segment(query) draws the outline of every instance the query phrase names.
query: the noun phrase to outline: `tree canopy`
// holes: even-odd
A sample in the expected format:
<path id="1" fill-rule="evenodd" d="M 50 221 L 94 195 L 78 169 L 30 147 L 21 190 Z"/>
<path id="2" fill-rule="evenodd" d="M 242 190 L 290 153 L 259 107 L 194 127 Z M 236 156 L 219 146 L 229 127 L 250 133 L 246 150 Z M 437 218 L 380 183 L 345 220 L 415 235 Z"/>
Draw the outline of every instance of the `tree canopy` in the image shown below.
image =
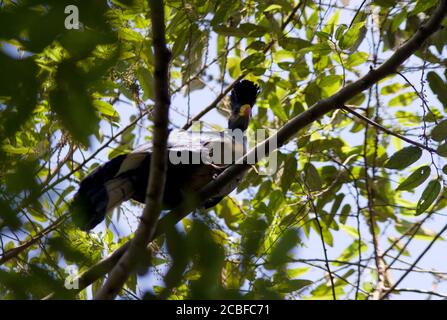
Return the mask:
<path id="1" fill-rule="evenodd" d="M 447 270 L 441 268 L 444 257 L 437 248 L 445 249 L 446 213 L 447 137 L 446 0 L 362 0 L 313 1 L 301 0 L 253 1 L 211 0 L 114 0 L 110 1 L 52 0 L 5 0 L 0 2 L 0 291 L 1 299 L 92 298 L 153 299 L 223 298 L 244 299 L 342 299 L 445 298 Z M 261 87 L 250 129 L 267 129 L 278 142 L 276 171 L 270 175 L 260 174 L 265 163 L 249 166 L 232 166 L 213 181 L 203 194 L 226 183 L 230 177 L 245 169 L 246 176 L 235 192 L 208 210 L 188 206 L 162 213 L 158 223 L 157 198 L 147 206 L 131 201 L 112 212 L 105 223 L 86 234 L 72 223 L 68 207 L 80 181 L 106 160 L 128 152 L 146 141 L 163 142 L 167 131 L 175 128 L 221 130 L 229 113 L 228 93 L 243 77 L 257 83 Z M 115 267 L 125 260 L 129 262 L 126 275 Z M 151 179 L 154 192 L 162 175 L 161 170 Z M 153 220 L 147 229 L 139 218 L 143 214 Z M 169 125 L 161 125 L 169 113 Z"/>

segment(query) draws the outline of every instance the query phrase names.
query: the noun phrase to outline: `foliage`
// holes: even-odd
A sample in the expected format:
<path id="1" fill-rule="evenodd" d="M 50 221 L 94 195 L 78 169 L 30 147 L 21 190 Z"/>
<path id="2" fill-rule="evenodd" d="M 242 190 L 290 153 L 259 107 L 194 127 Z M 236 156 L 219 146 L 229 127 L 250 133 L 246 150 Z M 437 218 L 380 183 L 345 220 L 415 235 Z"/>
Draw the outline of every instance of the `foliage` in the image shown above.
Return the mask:
<path id="1" fill-rule="evenodd" d="M 380 286 L 389 287 L 403 274 L 397 269 L 409 267 L 419 254 L 407 246 L 417 240 L 427 244 L 438 234 L 424 225 L 428 221 L 445 223 L 445 193 L 447 121 L 447 90 L 445 65 L 446 27 L 435 34 L 396 74 L 351 100 L 348 105 L 392 131 L 422 144 L 425 148 L 407 143 L 339 109 L 314 122 L 278 151 L 278 170 L 273 176 L 261 176 L 252 168 L 235 193 L 210 210 L 197 210 L 152 243 L 148 256 L 141 259 L 152 265 L 129 279 L 120 295 L 124 298 L 247 298 L 371 299 Z M 143 208 L 134 202 L 114 212 L 106 227 L 87 235 L 75 228 L 66 213 L 71 198 L 82 178 L 104 161 L 130 150 L 151 137 L 154 70 L 148 2 L 141 0 L 84 1 L 78 0 L 1 0 L 0 4 L 0 297 L 39 299 L 51 293 L 60 298 L 89 298 L 101 287 L 104 276 L 84 290 L 65 290 L 68 264 L 85 271 L 128 240 Z M 333 2 L 291 1 L 166 0 L 167 40 L 172 52 L 171 89 L 174 103 L 172 113 L 190 116 L 190 97 L 226 87 L 242 74 L 262 87 L 251 129 L 277 129 L 321 99 L 327 98 L 387 58 L 399 45 L 414 34 L 435 8 L 437 1 L 404 1 L 375 0 L 365 5 L 347 0 Z M 82 29 L 70 31 L 64 27 L 66 5 L 78 6 Z M 311 258 L 300 257 L 306 246 L 318 248 L 309 241 L 321 244 Z M 381 285 L 377 261 L 389 267 Z M 172 123 L 182 125 L 187 119 L 176 115 Z M 431 273 L 435 282 L 446 281 L 438 272 Z M 217 108 L 223 114 L 228 106 L 224 100 Z M 217 112 L 205 124 L 221 120 Z M 206 106 L 199 97 L 195 112 Z"/>

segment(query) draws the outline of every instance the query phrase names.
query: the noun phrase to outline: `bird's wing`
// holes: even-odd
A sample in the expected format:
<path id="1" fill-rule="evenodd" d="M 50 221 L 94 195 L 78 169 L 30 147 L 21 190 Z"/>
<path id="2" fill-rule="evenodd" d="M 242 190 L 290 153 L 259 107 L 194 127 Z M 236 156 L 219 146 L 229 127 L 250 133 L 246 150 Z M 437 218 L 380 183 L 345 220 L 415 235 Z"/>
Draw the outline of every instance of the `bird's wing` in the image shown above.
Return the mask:
<path id="1" fill-rule="evenodd" d="M 207 146 L 207 142 L 217 141 L 216 135 L 204 134 L 197 132 L 189 132 L 182 130 L 177 130 L 171 132 L 168 138 L 168 142 L 167 147 L 170 154 L 170 159 L 176 158 L 178 152 L 184 153 L 187 157 L 187 159 L 194 158 L 199 159 L 199 163 L 204 163 L 200 160 L 203 153 L 205 159 L 210 152 L 210 150 Z M 153 152 L 153 146 L 152 141 L 139 146 L 126 156 L 115 176 L 119 176 L 121 174 L 130 170 L 137 169 L 142 163 L 147 156 Z M 187 164 L 189 160 L 181 162 Z M 210 139 L 214 137 L 214 140 Z M 174 164 L 177 164 L 174 160 Z"/>
<path id="2" fill-rule="evenodd" d="M 204 163 L 212 163 L 218 165 L 226 165 L 234 163 L 237 160 L 246 152 L 245 144 L 245 138 L 235 137 L 230 134 L 223 132 L 190 132 L 182 130 L 171 131 L 168 139 L 168 143 L 167 147 L 169 152 L 173 154 L 173 157 L 181 152 L 188 153 L 193 153 L 201 156 Z M 145 153 L 152 153 L 153 149 L 152 143 L 146 143 L 138 147 L 131 153 L 138 157 L 138 154 Z"/>
<path id="3" fill-rule="evenodd" d="M 179 167 L 187 171 L 191 170 L 191 175 L 190 188 L 194 190 L 198 190 L 211 181 L 212 177 L 223 171 L 227 166 L 232 164 L 241 157 L 245 151 L 245 139 L 241 142 L 231 136 L 221 132 L 217 133 L 207 132 L 189 132 L 180 130 L 171 132 L 168 141 L 169 160 L 172 169 L 180 165 L 187 165 Z M 152 143 L 146 143 L 138 147 L 131 153 L 125 157 L 116 175 L 116 177 L 125 172 L 139 168 L 148 155 L 152 154 L 153 148 Z M 243 174 L 236 178 L 217 193 L 214 198 L 218 199 L 224 197 L 237 187 L 243 176 Z"/>
<path id="4" fill-rule="evenodd" d="M 171 132 L 168 138 L 167 147 L 168 151 L 180 151 L 184 150 L 200 152 L 204 147 L 206 141 L 216 140 L 218 134 L 198 132 L 190 132 L 182 130 L 176 130 Z M 152 153 L 153 149 L 153 145 L 152 142 L 149 142 L 139 146 L 131 152 L 133 153 Z"/>

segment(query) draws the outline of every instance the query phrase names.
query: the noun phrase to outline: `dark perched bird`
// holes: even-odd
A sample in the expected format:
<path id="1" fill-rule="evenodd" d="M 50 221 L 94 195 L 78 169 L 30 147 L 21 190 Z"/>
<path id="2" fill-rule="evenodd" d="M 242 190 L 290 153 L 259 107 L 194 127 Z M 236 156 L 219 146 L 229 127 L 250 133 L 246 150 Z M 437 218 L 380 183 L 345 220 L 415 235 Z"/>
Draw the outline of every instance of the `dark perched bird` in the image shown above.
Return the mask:
<path id="1" fill-rule="evenodd" d="M 228 129 L 225 133 L 173 131 L 169 134 L 168 147 L 169 156 L 165 188 L 162 205 L 162 209 L 172 209 L 182 203 L 188 195 L 192 195 L 211 181 L 229 165 L 242 156 L 245 151 L 246 140 L 243 133 L 248 127 L 252 109 L 258 93 L 259 87 L 250 81 L 244 80 L 235 85 L 230 96 L 231 113 L 228 123 Z M 90 230 L 103 221 L 107 213 L 129 199 L 144 203 L 145 199 L 152 152 L 152 144 L 148 143 L 138 147 L 133 152 L 118 156 L 97 168 L 82 181 L 71 206 L 74 222 L 83 230 Z M 215 195 L 204 202 L 203 207 L 208 208 L 214 206 L 237 186 L 243 176 L 239 176 L 231 183 Z M 237 132 L 242 134 L 227 134 Z"/>

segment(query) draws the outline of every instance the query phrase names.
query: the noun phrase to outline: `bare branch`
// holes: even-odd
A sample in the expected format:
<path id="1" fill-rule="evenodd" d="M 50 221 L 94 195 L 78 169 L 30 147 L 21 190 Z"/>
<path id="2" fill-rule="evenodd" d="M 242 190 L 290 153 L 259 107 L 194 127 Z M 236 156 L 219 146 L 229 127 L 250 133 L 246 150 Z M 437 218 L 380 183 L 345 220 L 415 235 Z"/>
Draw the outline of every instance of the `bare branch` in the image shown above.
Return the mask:
<path id="1" fill-rule="evenodd" d="M 434 291 L 424 290 L 414 288 L 397 288 L 392 291 L 397 292 L 408 292 L 413 293 L 424 294 L 429 296 L 432 295 L 446 299 L 447 299 L 447 295 L 446 294 L 442 294 Z"/>
<path id="2" fill-rule="evenodd" d="M 14 258 L 31 246 L 36 243 L 42 238 L 48 234 L 53 231 L 58 227 L 65 221 L 69 214 L 65 214 L 60 217 L 54 222 L 44 229 L 37 233 L 28 240 L 14 248 L 11 249 L 1 254 L 0 265 L 1 265 Z"/>
<path id="3" fill-rule="evenodd" d="M 373 126 L 379 130 L 396 137 L 408 143 L 426 150 L 432 153 L 436 153 L 436 150 L 416 141 L 414 141 L 406 137 L 392 131 L 372 120 L 368 118 L 357 112 L 348 106 L 344 105 L 341 108 L 349 113 L 350 113 L 363 120 L 369 124 Z"/>
<path id="4" fill-rule="evenodd" d="M 377 283 L 374 289 L 373 296 L 374 299 L 378 299 L 381 295 L 385 286 L 387 277 L 386 276 L 385 260 L 382 258 L 380 243 L 378 235 L 376 231 L 376 214 L 374 206 L 375 206 L 375 191 L 372 187 L 371 180 L 375 181 L 378 137 L 376 134 L 374 141 L 374 153 L 371 165 L 372 177 L 368 174 L 369 169 L 367 153 L 368 145 L 368 141 L 369 123 L 366 123 L 364 134 L 363 152 L 364 166 L 365 166 L 364 173 L 365 186 L 368 212 L 368 217 L 367 221 L 372 239 L 373 249 L 373 255 L 376 267 L 377 275 Z M 367 117 L 369 114 L 372 92 L 372 88 L 370 88 L 368 101 L 365 112 Z M 378 116 L 378 107 L 376 110 L 376 120 Z M 377 102 L 379 105 L 379 97 L 376 95 Z M 375 87 L 377 94 L 377 83 Z"/>
<path id="5" fill-rule="evenodd" d="M 418 257 L 413 263 L 404 273 L 395 283 L 392 287 L 383 294 L 380 299 L 386 299 L 397 287 L 412 271 L 433 245 L 441 236 L 447 229 L 447 225 L 445 225 L 435 236 L 429 244 Z"/>

